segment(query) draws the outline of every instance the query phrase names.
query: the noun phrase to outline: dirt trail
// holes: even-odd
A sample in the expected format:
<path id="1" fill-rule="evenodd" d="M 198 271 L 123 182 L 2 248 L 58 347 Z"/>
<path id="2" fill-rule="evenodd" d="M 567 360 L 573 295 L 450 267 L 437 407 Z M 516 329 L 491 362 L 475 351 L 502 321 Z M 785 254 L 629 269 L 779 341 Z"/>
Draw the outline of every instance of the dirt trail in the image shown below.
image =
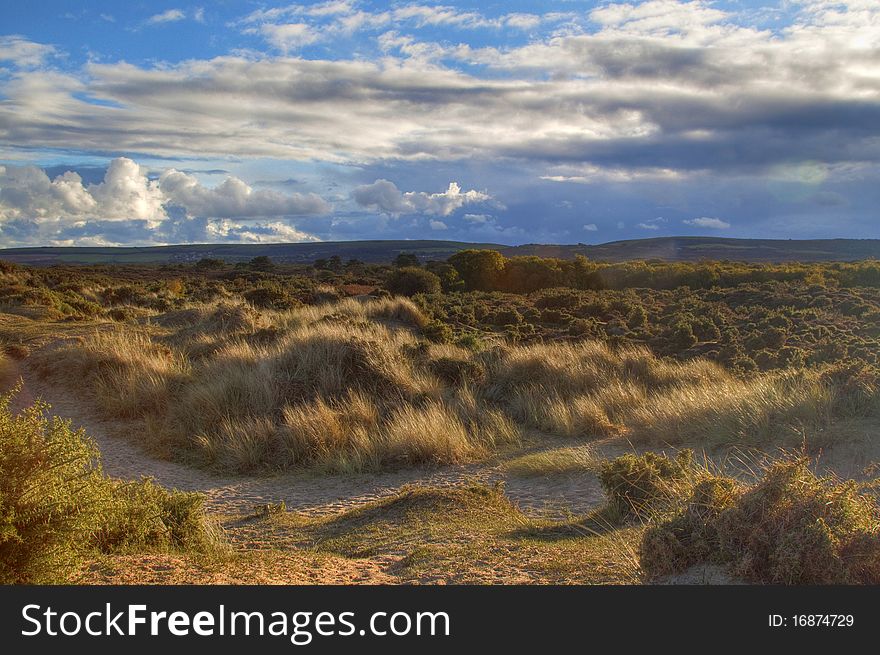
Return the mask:
<path id="1" fill-rule="evenodd" d="M 345 475 L 317 475 L 305 473 L 286 473 L 269 476 L 224 476 L 154 457 L 137 444 L 138 433 L 143 429 L 135 422 L 102 419 L 67 389 L 44 383 L 22 363 L 18 361 L 6 377 L 23 379 L 23 388 L 13 403 L 20 409 L 40 397 L 50 404 L 53 414 L 71 420 L 75 428 L 83 427 L 100 448 L 105 473 L 119 479 L 136 479 L 148 475 L 166 487 L 205 493 L 208 506 L 214 512 L 231 514 L 248 513 L 261 504 L 284 502 L 288 509 L 317 514 L 335 513 L 394 494 L 403 485 L 455 485 L 477 480 L 489 483 L 504 479 L 506 493 L 524 512 L 534 515 L 557 516 L 585 513 L 604 502 L 601 487 L 593 474 L 549 478 L 507 478 L 499 467 L 482 464 L 426 469 L 409 469 L 390 473 Z"/>

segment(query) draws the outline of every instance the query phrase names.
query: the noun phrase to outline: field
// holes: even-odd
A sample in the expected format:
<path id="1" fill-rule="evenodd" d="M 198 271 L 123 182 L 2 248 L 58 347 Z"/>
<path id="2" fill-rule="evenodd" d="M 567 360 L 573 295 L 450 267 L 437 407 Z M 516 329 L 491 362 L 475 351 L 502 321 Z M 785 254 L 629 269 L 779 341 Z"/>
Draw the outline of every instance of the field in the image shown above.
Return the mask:
<path id="1" fill-rule="evenodd" d="M 331 254 L 308 263 L 281 263 L 263 255 L 229 264 L 217 255 L 183 263 L 32 267 L 0 261 L 0 382 L 9 394 L 0 406 L 0 579 L 6 582 L 158 583 L 505 583 L 639 584 L 661 582 L 880 583 L 879 441 L 880 265 L 872 260 L 769 263 L 628 261 L 616 263 L 452 248 L 438 255 L 395 250 L 393 263 L 372 263 Z"/>

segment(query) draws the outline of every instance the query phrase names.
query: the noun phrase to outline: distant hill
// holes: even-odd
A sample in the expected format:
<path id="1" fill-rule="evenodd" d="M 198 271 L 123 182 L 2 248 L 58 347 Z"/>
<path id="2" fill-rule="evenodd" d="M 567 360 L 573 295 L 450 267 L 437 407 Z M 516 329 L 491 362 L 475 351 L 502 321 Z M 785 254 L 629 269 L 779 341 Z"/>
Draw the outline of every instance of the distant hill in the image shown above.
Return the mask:
<path id="1" fill-rule="evenodd" d="M 743 239 L 704 237 L 662 237 L 646 239 L 617 241 L 596 245 L 552 245 L 532 244 L 503 249 L 504 255 L 536 255 L 546 257 L 572 258 L 579 253 L 593 260 L 616 262 L 653 259 L 672 261 L 725 260 L 751 262 L 782 262 L 793 261 L 810 262 L 833 261 L 850 261 L 874 258 L 880 259 L 880 240 L 876 239 L 775 240 L 767 239 Z"/>
<path id="2" fill-rule="evenodd" d="M 146 247 L 52 247 L 0 249 L 0 258 L 8 261 L 37 265 L 68 264 L 104 264 L 149 263 L 162 264 L 195 262 L 203 258 L 219 258 L 231 263 L 247 261 L 257 256 L 264 255 L 279 263 L 310 263 L 317 259 L 338 256 L 345 260 L 352 258 L 371 263 L 389 262 L 401 252 L 415 253 L 422 259 L 445 259 L 459 250 L 472 248 L 505 249 L 503 245 L 431 240 L 412 241 L 408 240 L 362 241 L 251 244 L 198 244 Z"/>
<path id="3" fill-rule="evenodd" d="M 353 258 L 372 263 L 390 262 L 400 252 L 414 253 L 422 260 L 443 260 L 463 248 L 497 249 L 507 256 L 532 255 L 547 257 L 572 258 L 579 253 L 593 260 L 613 262 L 654 259 L 669 261 L 727 260 L 748 262 L 825 261 L 849 261 L 872 258 L 880 259 L 880 239 L 783 240 L 700 237 L 661 237 L 657 238 L 619 241 L 596 245 L 577 244 L 571 245 L 531 244 L 511 247 L 498 244 L 424 240 L 317 242 L 273 244 L 202 244 L 150 247 L 53 247 L 0 249 L 0 259 L 34 265 L 71 264 L 180 263 L 194 262 L 206 257 L 219 258 L 232 263 L 246 261 L 258 255 L 266 255 L 280 263 L 309 263 L 317 259 L 337 255 L 344 260 Z"/>

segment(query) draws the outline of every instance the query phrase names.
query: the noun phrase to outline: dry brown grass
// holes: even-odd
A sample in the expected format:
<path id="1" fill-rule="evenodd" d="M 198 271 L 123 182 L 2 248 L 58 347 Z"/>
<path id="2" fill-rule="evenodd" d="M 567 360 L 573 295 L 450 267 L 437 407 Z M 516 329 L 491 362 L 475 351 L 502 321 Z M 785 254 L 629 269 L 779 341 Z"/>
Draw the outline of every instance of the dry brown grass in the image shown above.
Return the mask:
<path id="1" fill-rule="evenodd" d="M 143 331 L 118 329 L 96 332 L 89 336 L 67 340 L 60 345 L 35 351 L 30 359 L 30 365 L 38 374 L 83 390 L 90 390 L 99 407 L 110 416 L 130 418 L 165 412 L 169 408 L 171 385 L 188 373 L 189 365 L 186 359 L 171 349 L 156 343 Z"/>
<path id="2" fill-rule="evenodd" d="M 818 375 L 808 372 L 766 374 L 747 379 L 736 378 L 719 366 L 701 359 L 683 363 L 657 358 L 643 348 L 612 349 L 598 342 L 503 347 L 479 353 L 454 346 L 425 343 L 416 329 L 427 320 L 411 301 L 397 298 L 363 302 L 354 299 L 280 312 L 258 311 L 244 304 L 199 305 L 158 316 L 147 327 L 119 326 L 35 352 L 32 365 L 42 374 L 90 391 L 99 407 L 111 416 L 147 418 L 150 442 L 168 454 L 227 469 L 280 468 L 306 465 L 328 470 L 348 471 L 427 463 L 456 463 L 480 457 L 520 440 L 520 425 L 578 440 L 619 436 L 646 444 L 697 443 L 707 446 L 729 443 L 755 443 L 794 435 L 797 439 L 827 424 L 839 397 Z"/>
<path id="3" fill-rule="evenodd" d="M 615 351 L 596 341 L 576 344 L 541 344 L 505 350 L 491 365 L 486 396 L 505 407 L 513 417 L 527 425 L 559 436 L 589 438 L 625 435 L 634 442 L 653 444 L 699 443 L 708 445 L 767 441 L 787 432 L 803 436 L 805 430 L 821 428 L 829 422 L 834 395 L 815 373 L 805 372 L 769 374 L 745 380 L 735 377 L 716 364 L 701 359 L 682 363 L 658 359 L 640 347 Z"/>

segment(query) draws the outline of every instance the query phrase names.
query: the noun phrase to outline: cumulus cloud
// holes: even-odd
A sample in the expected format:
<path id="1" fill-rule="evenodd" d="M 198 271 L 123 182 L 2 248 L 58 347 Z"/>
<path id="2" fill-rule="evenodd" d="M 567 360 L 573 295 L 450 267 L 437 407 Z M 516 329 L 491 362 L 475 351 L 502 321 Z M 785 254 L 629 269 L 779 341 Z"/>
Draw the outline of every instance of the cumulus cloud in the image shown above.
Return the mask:
<path id="1" fill-rule="evenodd" d="M 352 194 L 356 203 L 362 207 L 392 215 L 411 214 L 423 214 L 439 216 L 448 216 L 458 209 L 466 205 L 491 201 L 492 197 L 486 193 L 474 190 L 462 192 L 460 185 L 455 182 L 450 182 L 447 190 L 441 193 L 413 192 L 402 192 L 389 180 L 380 179 L 371 184 L 358 186 Z"/>
<path id="2" fill-rule="evenodd" d="M 170 168 L 159 177 L 158 186 L 165 198 L 165 202 L 183 207 L 192 215 L 222 218 L 237 218 L 291 215 L 307 215 L 324 214 L 330 211 L 328 203 L 315 194 L 302 194 L 296 193 L 287 195 L 271 190 L 255 190 L 238 178 L 229 176 L 218 186 L 211 188 L 201 185 L 195 176 Z"/>
<path id="3" fill-rule="evenodd" d="M 588 224 L 584 224 L 583 227 L 584 230 L 594 232 L 598 230 L 598 226 L 594 223 L 590 223 Z"/>
<path id="4" fill-rule="evenodd" d="M 211 221 L 206 225 L 205 234 L 212 241 L 228 241 L 258 243 L 286 242 L 319 241 L 317 237 L 306 233 L 286 223 L 278 221 L 249 224 L 227 220 Z"/>
<path id="5" fill-rule="evenodd" d="M 699 218 L 687 219 L 681 221 L 685 224 L 697 227 L 716 229 L 727 229 L 731 227 L 730 223 L 718 218 L 708 217 L 697 217 Z"/>
<path id="6" fill-rule="evenodd" d="M 32 166 L 19 167 L 7 166 L 0 173 L 0 220 L 27 219 L 37 221 L 94 217 L 106 220 L 135 219 L 158 222 L 164 218 L 163 197 L 157 183 L 147 179 L 146 171 L 130 159 L 119 158 L 112 161 L 101 183 L 84 186 L 81 177 L 76 172 L 68 171 L 51 180 L 42 169 Z"/>
<path id="7" fill-rule="evenodd" d="M 202 238 L 212 237 L 252 241 L 267 240 L 302 240 L 310 237 L 291 225 L 277 221 L 251 224 L 229 220 L 320 215 L 330 212 L 331 206 L 316 194 L 284 194 L 271 190 L 255 190 L 240 179 L 230 176 L 217 186 L 208 188 L 191 175 L 174 169 L 165 170 L 158 179 L 150 179 L 146 170 L 131 159 L 118 158 L 111 161 L 101 182 L 85 185 L 80 175 L 73 171 L 67 171 L 51 179 L 42 169 L 32 166 L 0 166 L 0 223 L 6 235 L 29 233 L 27 229 L 56 241 L 63 235 L 78 234 L 94 243 L 96 239 L 109 237 L 116 229 L 111 224 L 120 223 L 125 225 L 130 238 L 137 238 L 138 229 L 153 233 L 150 238 L 173 237 L 190 241 L 194 235 L 180 232 L 198 226 L 195 233 Z M 88 233 L 86 227 L 101 230 Z"/>

